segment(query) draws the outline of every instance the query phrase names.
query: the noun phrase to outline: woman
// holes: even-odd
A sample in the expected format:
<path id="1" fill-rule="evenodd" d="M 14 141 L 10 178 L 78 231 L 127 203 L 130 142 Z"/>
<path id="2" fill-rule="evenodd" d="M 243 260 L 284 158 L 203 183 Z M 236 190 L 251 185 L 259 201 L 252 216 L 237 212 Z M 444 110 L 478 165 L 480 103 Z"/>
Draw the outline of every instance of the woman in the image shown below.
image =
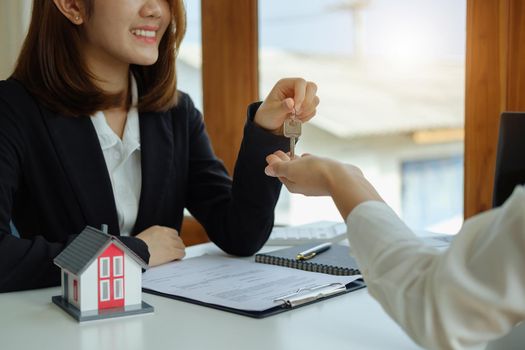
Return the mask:
<path id="1" fill-rule="evenodd" d="M 521 186 L 517 187 L 512 195 L 502 207 L 478 215 L 467 220 L 447 251 L 443 253 L 424 245 L 384 202 L 374 188 L 365 178 L 358 168 L 328 159 L 308 155 L 292 160 L 282 150 L 268 156 L 268 165 L 265 171 L 270 176 L 280 178 L 290 191 L 310 195 L 331 195 L 347 224 L 349 241 L 371 295 L 379 301 L 387 313 L 403 327 L 413 340 L 426 348 L 437 349 L 474 349 L 513 330 L 505 345 L 493 344 L 496 349 L 523 348 L 525 312 L 525 245 L 525 189 Z M 512 329 L 522 321 L 521 327 Z"/>
<path id="2" fill-rule="evenodd" d="M 232 182 L 221 162 L 214 156 L 201 116 L 187 95 L 176 91 L 175 56 L 185 31 L 185 15 L 182 0 L 61 0 L 47 1 L 35 0 L 30 27 L 12 78 L 0 84 L 0 292 L 57 285 L 60 281 L 58 269 L 53 265 L 53 258 L 87 225 L 95 227 L 107 224 L 111 234 L 120 235 L 123 242 L 152 266 L 184 257 L 184 244 L 178 236 L 185 206 L 203 224 L 211 240 L 229 254 L 251 255 L 263 245 L 271 231 L 274 207 L 280 190 L 280 181 L 266 178 L 263 172 L 266 154 L 287 145 L 287 140 L 280 134 L 280 127 L 294 107 L 300 120 L 307 121 L 314 116 L 317 103 L 316 86 L 301 79 L 280 80 L 263 103 L 250 106 L 243 139 Z M 20 240 L 10 235 L 9 220 L 14 222 L 20 234 Z"/>

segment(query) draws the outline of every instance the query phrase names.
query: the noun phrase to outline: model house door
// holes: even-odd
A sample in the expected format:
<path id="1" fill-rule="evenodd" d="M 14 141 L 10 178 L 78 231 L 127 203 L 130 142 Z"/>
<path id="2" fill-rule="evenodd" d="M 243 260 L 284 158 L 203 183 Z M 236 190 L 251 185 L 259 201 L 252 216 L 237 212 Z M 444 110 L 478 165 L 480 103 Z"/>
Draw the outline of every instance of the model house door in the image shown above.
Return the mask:
<path id="1" fill-rule="evenodd" d="M 98 305 L 99 309 L 118 307 L 124 307 L 124 302 L 124 252 L 113 244 L 111 244 L 98 258 Z"/>

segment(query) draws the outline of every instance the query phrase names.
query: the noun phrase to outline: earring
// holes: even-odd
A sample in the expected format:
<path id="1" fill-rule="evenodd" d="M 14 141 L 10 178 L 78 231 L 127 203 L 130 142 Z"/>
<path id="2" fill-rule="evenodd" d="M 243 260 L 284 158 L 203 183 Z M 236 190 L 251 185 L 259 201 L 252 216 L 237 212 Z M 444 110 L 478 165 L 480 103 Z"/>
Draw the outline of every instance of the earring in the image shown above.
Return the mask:
<path id="1" fill-rule="evenodd" d="M 81 17 L 77 15 L 75 18 L 75 21 L 78 21 L 76 22 L 80 21 Z"/>

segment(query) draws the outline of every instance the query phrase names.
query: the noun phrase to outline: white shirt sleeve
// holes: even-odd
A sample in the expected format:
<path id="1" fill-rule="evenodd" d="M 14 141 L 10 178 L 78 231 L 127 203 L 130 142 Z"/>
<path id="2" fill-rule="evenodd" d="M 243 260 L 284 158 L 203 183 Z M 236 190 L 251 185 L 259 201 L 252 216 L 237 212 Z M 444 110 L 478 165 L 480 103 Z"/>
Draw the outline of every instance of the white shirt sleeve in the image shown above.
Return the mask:
<path id="1" fill-rule="evenodd" d="M 378 300 L 388 314 L 401 325 L 414 341 L 427 348 L 440 349 L 475 348 L 510 331 L 514 325 L 525 319 L 525 189 L 519 186 L 503 206 L 468 219 L 447 250 L 443 252 L 424 245 L 385 203 L 375 201 L 365 202 L 356 207 L 347 217 L 348 233 L 352 252 L 358 263 L 371 295 Z"/>

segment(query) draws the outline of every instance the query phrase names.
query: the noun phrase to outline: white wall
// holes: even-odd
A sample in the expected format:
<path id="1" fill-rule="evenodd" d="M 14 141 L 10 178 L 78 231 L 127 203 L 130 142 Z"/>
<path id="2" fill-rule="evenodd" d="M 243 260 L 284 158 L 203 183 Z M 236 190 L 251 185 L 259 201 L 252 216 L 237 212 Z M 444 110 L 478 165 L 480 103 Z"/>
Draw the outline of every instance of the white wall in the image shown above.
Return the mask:
<path id="1" fill-rule="evenodd" d="M 88 268 L 81 276 L 80 285 L 80 310 L 83 311 L 95 310 L 98 309 L 98 259 L 95 259 Z"/>
<path id="2" fill-rule="evenodd" d="M 5 79 L 9 77 L 12 72 L 28 27 L 32 1 L 30 0 L 0 0 L 0 7 L 0 79 Z"/>
<path id="3" fill-rule="evenodd" d="M 141 297 L 142 296 L 141 289 L 141 277 L 142 271 L 140 266 L 132 259 L 127 255 L 125 255 L 124 263 L 125 279 L 125 285 L 124 289 L 125 293 L 125 305 L 131 305 L 140 304 L 142 300 Z"/>

